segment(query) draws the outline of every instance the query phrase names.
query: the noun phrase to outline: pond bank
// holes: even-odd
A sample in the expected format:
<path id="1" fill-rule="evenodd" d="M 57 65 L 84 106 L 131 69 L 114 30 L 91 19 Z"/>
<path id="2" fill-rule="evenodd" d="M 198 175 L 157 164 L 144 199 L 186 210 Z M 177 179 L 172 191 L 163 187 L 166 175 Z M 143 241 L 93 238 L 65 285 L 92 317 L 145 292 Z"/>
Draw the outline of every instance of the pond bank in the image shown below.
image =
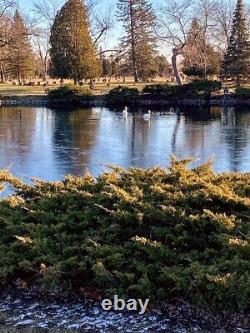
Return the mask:
<path id="1" fill-rule="evenodd" d="M 200 106 L 204 105 L 211 106 L 227 106 L 246 105 L 250 105 L 250 100 L 241 100 L 231 97 L 226 98 L 222 97 L 216 97 L 209 100 L 191 99 L 185 99 L 176 101 L 161 99 L 156 100 L 154 99 L 142 98 L 136 102 L 136 106 L 147 107 L 151 107 L 178 106 Z M 8 96 L 4 97 L 1 101 L 3 106 L 59 106 L 72 104 L 66 99 L 64 100 L 53 100 L 53 101 L 44 95 L 25 95 L 23 96 Z M 80 104 L 80 106 L 97 107 L 105 107 L 113 105 L 106 100 L 106 96 L 102 95 L 97 95 L 91 100 L 85 101 L 83 100 Z M 124 107 L 124 104 L 131 105 L 130 101 L 126 101 L 126 102 L 115 105 L 118 106 Z"/>

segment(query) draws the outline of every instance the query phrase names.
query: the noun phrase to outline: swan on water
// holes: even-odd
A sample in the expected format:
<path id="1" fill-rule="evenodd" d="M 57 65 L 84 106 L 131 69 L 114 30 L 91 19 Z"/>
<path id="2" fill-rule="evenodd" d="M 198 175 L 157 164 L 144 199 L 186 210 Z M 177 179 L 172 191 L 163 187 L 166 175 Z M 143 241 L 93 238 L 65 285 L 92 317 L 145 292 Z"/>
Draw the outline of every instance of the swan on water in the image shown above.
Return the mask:
<path id="1" fill-rule="evenodd" d="M 149 121 L 151 118 L 151 112 L 149 109 L 148 113 L 143 115 L 143 117 L 145 121 Z"/>
<path id="2" fill-rule="evenodd" d="M 127 116 L 128 114 L 128 108 L 126 105 L 123 111 L 123 116 Z"/>

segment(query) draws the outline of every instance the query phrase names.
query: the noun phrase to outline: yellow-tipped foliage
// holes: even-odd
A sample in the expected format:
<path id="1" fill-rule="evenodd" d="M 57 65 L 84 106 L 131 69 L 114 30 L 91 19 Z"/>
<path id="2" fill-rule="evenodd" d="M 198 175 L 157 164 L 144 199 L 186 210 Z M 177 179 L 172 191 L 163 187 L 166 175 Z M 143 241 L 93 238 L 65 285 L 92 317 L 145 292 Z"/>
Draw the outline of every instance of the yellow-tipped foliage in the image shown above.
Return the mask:
<path id="1" fill-rule="evenodd" d="M 147 169 L 131 168 L 127 170 L 112 166 L 110 173 L 105 173 L 94 179 L 89 173 L 82 177 L 67 176 L 63 181 L 53 183 L 36 180 L 33 185 L 25 185 L 6 171 L 0 172 L 0 185 L 7 182 L 18 191 L 13 196 L 0 202 L 0 278 L 2 282 L 8 282 L 18 278 L 26 279 L 36 283 L 41 281 L 48 287 L 58 286 L 60 290 L 69 286 L 79 289 L 92 288 L 104 295 L 117 293 L 122 296 L 149 298 L 154 302 L 179 297 L 204 307 L 235 310 L 249 307 L 250 291 L 250 174 L 227 173 L 221 174 L 214 173 L 210 162 L 191 170 L 186 166 L 190 160 L 180 161 L 173 158 L 170 169 L 153 168 Z M 49 268 L 41 272 L 41 267 Z"/>

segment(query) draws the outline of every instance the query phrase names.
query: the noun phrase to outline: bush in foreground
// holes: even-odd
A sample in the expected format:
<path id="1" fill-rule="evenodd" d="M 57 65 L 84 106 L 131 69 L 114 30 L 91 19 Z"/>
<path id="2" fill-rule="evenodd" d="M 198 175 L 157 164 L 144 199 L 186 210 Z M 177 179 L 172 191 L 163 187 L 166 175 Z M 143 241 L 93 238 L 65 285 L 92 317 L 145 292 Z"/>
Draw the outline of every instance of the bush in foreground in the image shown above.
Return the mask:
<path id="1" fill-rule="evenodd" d="M 213 92 L 218 92 L 222 89 L 222 85 L 220 81 L 200 80 L 195 80 L 193 82 L 179 86 L 174 86 L 165 84 L 157 85 L 152 85 L 146 86 L 143 90 L 143 94 L 149 98 L 158 99 L 163 99 L 176 100 L 198 98 L 202 99 L 206 99 L 210 98 Z"/>
<path id="2" fill-rule="evenodd" d="M 33 186 L 24 184 L 19 180 L 14 178 L 7 172 L 0 172 L 0 183 L 7 182 L 15 188 L 16 194 L 0 202 L 0 278 L 3 284 L 18 278 L 34 282 L 41 282 L 49 288 L 85 290 L 91 288 L 104 296 L 117 294 L 122 297 L 133 297 L 151 298 L 151 303 L 176 298 L 182 298 L 203 307 L 216 309 L 233 310 L 245 309 L 249 306 L 250 294 L 250 246 L 249 242 L 250 194 L 250 174 L 225 173 L 215 174 L 208 163 L 192 170 L 186 167 L 187 161 L 178 161 L 173 159 L 170 169 L 153 168 L 148 170 L 133 168 L 126 170 L 112 166 L 112 172 L 102 174 L 97 180 L 88 174 L 81 178 L 69 176 L 62 181 L 53 183 L 36 180 Z"/>
<path id="3" fill-rule="evenodd" d="M 138 89 L 134 88 L 132 88 L 119 86 L 115 88 L 111 90 L 110 90 L 107 96 L 107 99 L 110 104 L 135 104 L 138 102 L 140 94 Z"/>
<path id="4" fill-rule="evenodd" d="M 143 95 L 151 99 L 173 99 L 181 97 L 179 95 L 180 91 L 179 90 L 179 86 L 170 85 L 166 84 L 155 84 L 153 85 L 149 85 L 144 87 L 143 91 Z"/>
<path id="5" fill-rule="evenodd" d="M 236 93 L 236 97 L 243 100 L 246 99 L 248 99 L 249 101 L 250 97 L 250 88 L 246 88 L 242 87 L 241 88 L 237 88 L 235 92 Z"/>
<path id="6" fill-rule="evenodd" d="M 92 98 L 93 94 L 92 94 L 91 90 L 83 87 L 73 86 L 67 85 L 69 86 L 65 86 L 59 87 L 55 89 L 48 89 L 47 92 L 48 96 L 50 100 L 61 101 L 67 102 L 70 103 L 79 103 L 82 101 L 88 101 Z"/>

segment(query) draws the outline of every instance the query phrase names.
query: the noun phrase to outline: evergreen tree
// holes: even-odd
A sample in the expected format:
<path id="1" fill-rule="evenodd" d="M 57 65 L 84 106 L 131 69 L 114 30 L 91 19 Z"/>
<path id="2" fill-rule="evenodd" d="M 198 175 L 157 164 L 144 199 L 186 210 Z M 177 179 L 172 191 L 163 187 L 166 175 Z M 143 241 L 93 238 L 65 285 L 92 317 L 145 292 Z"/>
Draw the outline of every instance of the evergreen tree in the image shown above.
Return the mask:
<path id="1" fill-rule="evenodd" d="M 236 11 L 235 9 L 234 15 L 232 29 L 228 47 L 224 60 L 223 67 L 223 75 L 236 78 L 237 86 L 240 87 L 242 77 L 250 73 L 250 48 L 249 37 L 247 27 L 246 17 L 244 11 L 243 0 L 237 0 Z"/>
<path id="2" fill-rule="evenodd" d="M 123 26 L 125 30 L 125 35 L 122 41 L 122 48 L 126 56 L 127 54 L 127 65 L 132 69 L 135 82 L 138 82 L 140 77 L 144 80 L 154 75 L 157 71 L 157 65 L 155 61 L 156 50 L 155 39 L 152 33 L 152 27 L 155 20 L 155 16 L 151 4 L 146 0 L 119 0 L 117 5 L 118 11 L 117 16 L 120 21 L 123 22 Z"/>
<path id="3" fill-rule="evenodd" d="M 61 78 L 73 78 L 75 83 L 83 79 L 93 79 L 101 74 L 101 67 L 90 34 L 89 24 L 87 14 L 87 10 L 86 6 L 82 0 L 68 0 L 59 12 L 58 12 L 51 30 L 51 38 L 50 36 L 51 50 L 52 74 Z"/>
<path id="4" fill-rule="evenodd" d="M 34 67 L 35 69 L 34 60 L 34 56 L 30 42 L 28 36 L 27 29 L 25 25 L 24 21 L 18 10 L 16 10 L 10 30 L 11 41 L 9 45 L 8 52 L 9 53 L 8 60 L 8 74 L 13 78 L 17 78 L 20 84 L 25 79 L 30 76 L 34 76 Z"/>
<path id="5" fill-rule="evenodd" d="M 169 67 L 170 65 L 166 57 L 162 55 L 158 55 L 156 58 L 157 68 L 158 68 L 157 70 L 157 74 L 161 77 L 167 76 L 169 73 Z"/>
<path id="6" fill-rule="evenodd" d="M 107 76 L 111 76 L 112 74 L 112 65 L 109 59 L 104 56 L 101 58 L 102 70 L 102 76 L 106 77 Z"/>

